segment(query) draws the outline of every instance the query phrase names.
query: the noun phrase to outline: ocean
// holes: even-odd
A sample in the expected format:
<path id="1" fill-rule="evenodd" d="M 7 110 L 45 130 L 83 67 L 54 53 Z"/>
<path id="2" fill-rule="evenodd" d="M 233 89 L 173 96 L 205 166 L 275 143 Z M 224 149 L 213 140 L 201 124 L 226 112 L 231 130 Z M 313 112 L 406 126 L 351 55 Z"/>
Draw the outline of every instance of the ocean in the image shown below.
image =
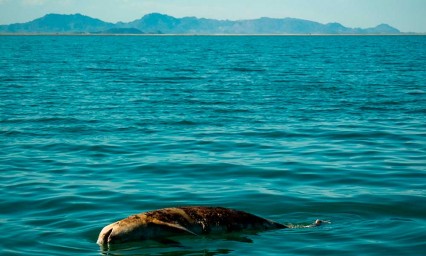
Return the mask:
<path id="1" fill-rule="evenodd" d="M 342 255 L 426 255 L 426 36 L 0 36 L 0 226 L 0 255 Z M 153 243 L 137 243 L 101 248 L 96 244 L 97 235 L 105 225 L 134 214 L 159 208 L 190 205 L 221 206 L 243 210 L 285 224 L 291 224 L 295 228 L 231 236 L 183 238 L 179 247 Z M 302 228 L 318 219 L 327 220 L 327 224 L 318 227 Z"/>

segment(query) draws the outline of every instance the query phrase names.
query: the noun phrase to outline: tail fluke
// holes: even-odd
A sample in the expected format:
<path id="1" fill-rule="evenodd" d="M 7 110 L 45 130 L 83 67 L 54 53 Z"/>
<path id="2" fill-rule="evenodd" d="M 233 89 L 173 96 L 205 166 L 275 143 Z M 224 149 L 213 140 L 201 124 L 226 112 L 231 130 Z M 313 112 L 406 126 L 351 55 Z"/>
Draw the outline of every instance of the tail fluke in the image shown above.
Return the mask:
<path id="1" fill-rule="evenodd" d="M 316 221 L 311 224 L 307 225 L 301 224 L 288 224 L 287 226 L 290 228 L 309 228 L 321 226 L 325 224 L 330 224 L 331 222 L 332 221 L 324 220 L 317 219 Z"/>

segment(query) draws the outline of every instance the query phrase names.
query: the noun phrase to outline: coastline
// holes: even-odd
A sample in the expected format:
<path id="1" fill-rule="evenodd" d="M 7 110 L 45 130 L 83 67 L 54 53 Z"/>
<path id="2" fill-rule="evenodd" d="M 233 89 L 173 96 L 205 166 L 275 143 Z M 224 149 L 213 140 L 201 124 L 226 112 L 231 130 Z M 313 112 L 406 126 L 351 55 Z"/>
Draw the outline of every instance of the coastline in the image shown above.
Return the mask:
<path id="1" fill-rule="evenodd" d="M 373 37 L 382 36 L 426 36 L 426 33 L 410 33 L 388 34 L 124 34 L 102 33 L 0 33 L 0 36 L 127 36 L 150 37 L 198 37 L 196 36 L 205 37 L 251 37 L 264 37 L 306 37 L 310 36 L 317 37 L 325 36 L 330 37 L 334 36 L 351 37 L 368 37 L 375 36 Z"/>

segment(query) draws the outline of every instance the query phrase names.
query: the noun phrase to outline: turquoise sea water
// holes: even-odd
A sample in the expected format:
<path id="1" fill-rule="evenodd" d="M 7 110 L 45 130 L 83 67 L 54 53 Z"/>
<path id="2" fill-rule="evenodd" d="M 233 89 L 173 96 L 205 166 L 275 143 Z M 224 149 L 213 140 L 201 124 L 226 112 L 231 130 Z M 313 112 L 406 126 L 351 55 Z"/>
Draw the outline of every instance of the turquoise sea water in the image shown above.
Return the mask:
<path id="1" fill-rule="evenodd" d="M 324 255 L 425 255 L 426 245 L 426 37 L 166 37 L 2 36 L 0 40 L 0 226 L 0 255 Z M 102 226 L 132 214 L 159 208 L 185 205 L 210 205 L 237 208 L 286 224 L 302 226 L 321 218 L 332 222 L 317 228 L 298 228 L 243 235 L 244 239 L 231 240 L 224 237 L 183 239 L 181 247 L 169 247 L 153 243 L 122 245 L 105 252 L 95 243 Z"/>

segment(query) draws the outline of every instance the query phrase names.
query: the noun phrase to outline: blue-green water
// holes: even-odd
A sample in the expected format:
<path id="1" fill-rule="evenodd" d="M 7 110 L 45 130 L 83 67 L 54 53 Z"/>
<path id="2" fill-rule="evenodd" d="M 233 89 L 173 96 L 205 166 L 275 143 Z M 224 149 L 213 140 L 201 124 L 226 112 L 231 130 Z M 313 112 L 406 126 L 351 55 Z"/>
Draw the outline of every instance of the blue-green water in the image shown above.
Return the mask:
<path id="1" fill-rule="evenodd" d="M 59 37 L 55 36 L 19 37 L 0 38 L 0 226 L 0 255 L 100 255 L 104 253 L 95 242 L 102 226 L 132 214 L 164 207 L 190 205 L 210 205 L 237 208 L 286 224 L 306 225 L 318 218 L 332 221 L 321 227 L 288 229 L 248 235 L 244 242 L 220 238 L 201 237 L 182 241 L 183 247 L 166 247 L 155 244 L 134 244 L 111 248 L 110 255 L 425 255 L 426 245 L 426 37 L 132 37 Z"/>

